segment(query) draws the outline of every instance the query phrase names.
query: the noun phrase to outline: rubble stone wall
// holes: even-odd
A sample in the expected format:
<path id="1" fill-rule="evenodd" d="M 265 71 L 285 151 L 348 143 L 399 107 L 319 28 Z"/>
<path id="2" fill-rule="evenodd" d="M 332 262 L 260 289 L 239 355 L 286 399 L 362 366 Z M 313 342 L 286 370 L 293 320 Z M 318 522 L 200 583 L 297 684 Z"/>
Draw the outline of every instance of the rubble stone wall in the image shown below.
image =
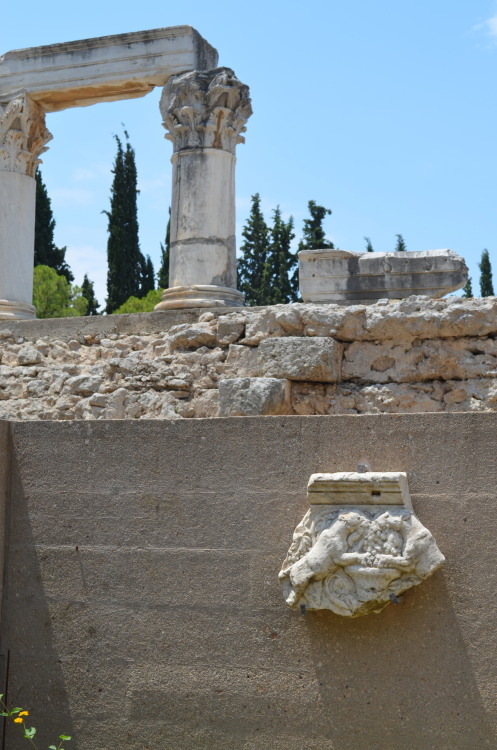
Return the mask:
<path id="1" fill-rule="evenodd" d="M 455 297 L 440 300 L 412 297 L 397 303 L 380 300 L 377 304 L 349 306 L 300 304 L 230 310 L 173 312 L 44 321 L 0 322 L 0 419 L 166 419 L 271 414 L 343 414 L 484 411 L 497 411 L 497 298 L 467 300 Z"/>

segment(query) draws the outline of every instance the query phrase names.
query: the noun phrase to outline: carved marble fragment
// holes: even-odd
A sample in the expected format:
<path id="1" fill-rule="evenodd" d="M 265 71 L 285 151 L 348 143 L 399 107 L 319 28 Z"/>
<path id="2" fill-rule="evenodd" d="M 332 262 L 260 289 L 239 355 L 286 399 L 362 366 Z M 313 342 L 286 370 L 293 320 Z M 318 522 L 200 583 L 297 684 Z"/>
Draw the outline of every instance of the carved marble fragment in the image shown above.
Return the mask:
<path id="1" fill-rule="evenodd" d="M 355 472 L 351 473 L 315 474 L 310 477 L 308 489 L 310 508 L 295 530 L 291 545 L 279 575 L 286 603 L 292 608 L 329 609 L 337 614 L 352 617 L 380 611 L 403 592 L 427 578 L 445 561 L 431 533 L 413 513 L 405 474 L 400 472 Z"/>

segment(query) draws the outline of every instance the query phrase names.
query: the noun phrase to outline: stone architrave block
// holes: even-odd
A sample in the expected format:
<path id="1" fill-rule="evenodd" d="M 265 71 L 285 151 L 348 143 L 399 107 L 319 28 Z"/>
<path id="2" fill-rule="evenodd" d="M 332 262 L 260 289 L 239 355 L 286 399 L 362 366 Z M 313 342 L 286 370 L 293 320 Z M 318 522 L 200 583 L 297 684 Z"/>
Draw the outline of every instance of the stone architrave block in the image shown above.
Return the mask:
<path id="1" fill-rule="evenodd" d="M 355 617 L 382 610 L 391 602 L 398 602 L 398 595 L 430 576 L 445 560 L 429 530 L 424 527 L 413 512 L 405 472 L 343 472 L 332 474 L 312 474 L 308 484 L 309 510 L 295 530 L 290 548 L 279 575 L 286 604 L 292 608 L 327 609 L 342 616 Z"/>
<path id="2" fill-rule="evenodd" d="M 284 379 L 268 378 L 246 378 L 221 379 L 219 386 L 220 417 L 279 415 L 291 413 L 290 400 L 290 382 Z"/>
<path id="3" fill-rule="evenodd" d="M 340 379 L 340 375 L 342 355 L 342 347 L 340 343 L 330 337 L 274 337 L 262 341 L 258 348 L 259 373 L 266 377 L 285 378 L 296 381 L 313 381 L 331 383 L 337 383 Z"/>

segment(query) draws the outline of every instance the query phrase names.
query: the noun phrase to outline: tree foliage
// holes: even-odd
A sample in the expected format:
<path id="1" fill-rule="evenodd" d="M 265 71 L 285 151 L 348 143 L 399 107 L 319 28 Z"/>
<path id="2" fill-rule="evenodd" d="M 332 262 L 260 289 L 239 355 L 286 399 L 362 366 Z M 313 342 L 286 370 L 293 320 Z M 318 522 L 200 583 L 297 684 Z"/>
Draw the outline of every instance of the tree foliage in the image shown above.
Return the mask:
<path id="1" fill-rule="evenodd" d="M 242 234 L 244 241 L 240 248 L 243 254 L 238 263 L 238 287 L 245 295 L 245 304 L 250 305 L 265 305 L 269 297 L 270 287 L 270 270 L 269 261 L 270 239 L 269 230 L 262 213 L 260 203 L 260 196 L 257 192 L 251 199 L 252 203 L 249 217 L 243 229 Z"/>
<path id="2" fill-rule="evenodd" d="M 295 287 L 292 276 L 292 272 L 297 263 L 296 254 L 291 251 L 291 244 L 295 236 L 293 229 L 294 225 L 292 216 L 286 223 L 282 217 L 280 208 L 278 205 L 273 212 L 273 224 L 269 231 L 270 244 L 268 258 L 270 282 L 266 304 L 283 304 L 298 300 L 298 291 Z"/>
<path id="3" fill-rule="evenodd" d="M 479 264 L 479 268 L 481 273 L 480 280 L 480 285 L 481 297 L 493 296 L 494 294 L 492 275 L 492 270 L 488 250 L 484 249 L 482 253 L 481 260 Z"/>
<path id="4" fill-rule="evenodd" d="M 98 309 L 100 306 L 95 296 L 94 287 L 94 283 L 88 279 L 87 273 L 86 275 L 85 273 L 83 283 L 81 288 L 82 296 L 87 300 L 87 309 L 86 314 L 90 316 L 93 315 L 98 315 Z"/>
<path id="5" fill-rule="evenodd" d="M 128 134 L 125 130 L 126 145 L 125 149 L 120 139 L 116 134 L 117 152 L 112 172 L 114 176 L 111 191 L 111 204 L 110 211 L 105 211 L 108 218 L 108 233 L 107 254 L 108 262 L 106 311 L 110 314 L 132 296 L 140 297 L 149 283 L 150 262 L 144 258 L 139 247 L 137 209 L 137 175 L 134 150 L 129 141 Z"/>
<path id="6" fill-rule="evenodd" d="M 463 292 L 462 297 L 465 298 L 473 298 L 472 282 L 471 277 L 468 277 L 468 279 L 466 283 L 463 288 Z"/>
<path id="7" fill-rule="evenodd" d="M 65 276 L 57 274 L 54 269 L 45 265 L 37 265 L 34 270 L 33 297 L 33 303 L 39 318 L 74 317 L 86 314 L 88 304 L 79 287 L 71 287 Z"/>
<path id="8" fill-rule="evenodd" d="M 407 250 L 405 242 L 403 236 L 400 234 L 396 234 L 397 240 L 395 248 L 395 252 L 403 252 Z"/>
<path id="9" fill-rule="evenodd" d="M 45 265 L 51 267 L 60 275 L 64 275 L 68 282 L 72 282 L 74 277 L 65 259 L 66 247 L 59 248 L 55 245 L 54 238 L 55 222 L 51 206 L 51 200 L 48 195 L 47 189 L 39 169 L 35 172 L 36 186 L 34 265 Z"/>
<path id="10" fill-rule="evenodd" d="M 155 307 L 161 300 L 162 289 L 155 289 L 148 292 L 148 293 L 145 297 L 139 298 L 132 296 L 122 305 L 118 309 L 113 312 L 116 314 L 151 312 L 153 311 Z"/>
<path id="11" fill-rule="evenodd" d="M 371 240 L 370 238 L 365 236 L 364 239 L 366 243 L 366 251 L 369 252 L 374 252 L 374 251 Z"/>
<path id="12" fill-rule="evenodd" d="M 324 219 L 326 215 L 331 215 L 331 210 L 317 204 L 313 199 L 308 202 L 308 208 L 311 218 L 309 219 L 304 219 L 303 235 L 298 247 L 298 251 L 310 249 L 334 249 L 333 242 L 326 240 L 323 224 Z"/>
<path id="13" fill-rule="evenodd" d="M 169 214 L 164 245 L 160 242 L 161 252 L 161 264 L 157 276 L 157 281 L 160 288 L 165 289 L 169 287 L 169 273 L 170 251 L 170 220 L 171 210 L 169 207 Z"/>

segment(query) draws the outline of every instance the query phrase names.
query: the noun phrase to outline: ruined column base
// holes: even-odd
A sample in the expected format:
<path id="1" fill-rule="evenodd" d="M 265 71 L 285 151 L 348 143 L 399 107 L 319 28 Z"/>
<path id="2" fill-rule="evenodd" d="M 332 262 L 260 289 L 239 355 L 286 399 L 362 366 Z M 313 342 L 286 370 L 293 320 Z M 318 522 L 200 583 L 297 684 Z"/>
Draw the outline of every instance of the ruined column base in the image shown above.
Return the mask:
<path id="1" fill-rule="evenodd" d="M 166 289 L 162 294 L 162 299 L 160 303 L 156 305 L 155 310 L 163 310 L 185 308 L 220 307 L 235 307 L 242 306 L 244 302 L 244 295 L 236 289 L 213 285 L 190 285 L 188 286 L 178 286 Z"/>
<path id="2" fill-rule="evenodd" d="M 36 318 L 36 311 L 35 307 L 29 304 L 17 301 L 11 300 L 0 299 L 0 320 L 8 319 L 15 320 L 32 319 Z"/>

